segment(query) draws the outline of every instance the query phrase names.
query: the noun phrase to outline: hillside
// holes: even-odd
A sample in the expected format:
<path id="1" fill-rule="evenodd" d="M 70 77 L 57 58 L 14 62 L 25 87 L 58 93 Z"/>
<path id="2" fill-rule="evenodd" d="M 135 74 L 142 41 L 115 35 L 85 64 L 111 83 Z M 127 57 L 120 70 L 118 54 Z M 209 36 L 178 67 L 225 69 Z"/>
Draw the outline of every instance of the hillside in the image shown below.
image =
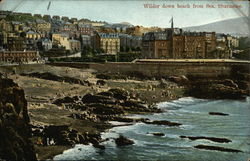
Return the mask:
<path id="1" fill-rule="evenodd" d="M 241 17 L 243 18 L 226 19 L 228 20 L 218 21 L 213 23 L 205 24 L 207 25 L 194 26 L 183 28 L 186 31 L 214 31 L 218 33 L 227 33 L 232 34 L 236 36 L 246 36 L 250 34 L 249 29 L 250 31 L 249 26 L 250 22 L 249 18 L 245 17 Z"/>

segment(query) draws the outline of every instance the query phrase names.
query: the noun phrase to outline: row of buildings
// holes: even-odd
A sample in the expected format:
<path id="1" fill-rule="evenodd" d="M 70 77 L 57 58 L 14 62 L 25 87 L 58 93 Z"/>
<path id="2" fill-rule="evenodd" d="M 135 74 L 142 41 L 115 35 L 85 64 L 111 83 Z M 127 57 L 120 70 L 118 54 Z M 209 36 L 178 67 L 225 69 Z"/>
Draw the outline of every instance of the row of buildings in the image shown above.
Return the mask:
<path id="1" fill-rule="evenodd" d="M 64 50 L 70 53 L 80 52 L 84 53 L 83 51 L 85 47 L 89 47 L 96 51 L 100 51 L 102 53 L 115 55 L 122 52 L 141 52 L 142 58 L 164 58 L 168 59 L 195 58 L 231 58 L 231 48 L 239 46 L 238 39 L 229 35 L 221 34 L 217 34 L 214 32 L 186 32 L 179 28 L 173 28 L 173 18 L 171 28 L 164 28 L 166 29 L 155 27 L 147 28 L 140 26 L 134 26 L 128 23 L 114 24 L 110 24 L 103 22 L 92 21 L 85 19 L 77 20 L 76 18 L 72 18 L 46 15 L 43 16 L 38 14 L 32 15 L 28 13 L 17 13 L 6 11 L 0 11 L 0 52 L 5 53 L 9 55 L 13 54 L 13 59 L 5 57 L 1 54 L 1 61 L 17 61 L 16 56 L 22 56 L 21 52 L 31 52 L 34 54 L 24 54 L 23 57 L 28 58 L 25 55 L 31 56 L 29 60 L 34 60 L 34 56 L 36 52 L 45 53 L 51 51 L 56 51 L 56 49 Z M 17 18 L 18 16 L 20 20 L 18 22 Z M 20 59 L 19 60 L 24 61 L 24 59 Z"/>
<path id="2" fill-rule="evenodd" d="M 177 59 L 200 59 L 209 58 L 213 59 L 220 58 L 232 58 L 232 48 L 239 47 L 239 40 L 236 38 L 229 35 L 221 34 L 217 34 L 214 32 L 185 32 L 179 28 L 174 28 L 173 23 L 173 18 L 171 27 L 164 30 L 166 31 L 156 32 L 149 32 L 143 35 L 142 42 L 142 54 L 144 58 L 154 58 Z"/>

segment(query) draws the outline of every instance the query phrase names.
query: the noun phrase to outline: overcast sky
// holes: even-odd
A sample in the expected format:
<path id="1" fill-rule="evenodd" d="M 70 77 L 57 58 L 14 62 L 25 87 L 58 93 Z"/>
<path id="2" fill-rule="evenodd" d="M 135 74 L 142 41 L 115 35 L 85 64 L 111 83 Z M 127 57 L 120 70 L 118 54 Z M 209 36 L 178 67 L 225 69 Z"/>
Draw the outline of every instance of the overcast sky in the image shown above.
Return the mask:
<path id="1" fill-rule="evenodd" d="M 149 0 L 108 0 L 101 1 L 99 0 L 51 0 L 51 5 L 48 11 L 47 8 L 50 0 L 4 0 L 0 5 L 0 10 L 10 10 L 18 12 L 24 12 L 45 14 L 56 15 L 80 18 L 87 18 L 92 20 L 105 21 L 112 23 L 125 22 L 129 22 L 135 25 L 151 26 L 170 27 L 169 21 L 172 15 L 174 18 L 175 26 L 178 27 L 194 26 L 227 19 L 240 17 L 248 15 L 249 5 L 248 1 L 197 1 L 165 0 L 158 1 L 156 0 L 151 1 Z M 167 8 L 158 8 L 152 9 L 144 8 L 144 4 L 154 4 L 162 6 L 164 4 L 177 6 L 177 4 L 182 5 L 188 5 L 192 8 L 175 8 L 173 9 Z M 232 4 L 242 5 L 240 9 L 218 8 L 206 8 L 207 4 L 217 6 L 219 4 L 227 5 Z M 198 5 L 203 5 L 204 8 L 197 9 L 192 9 L 193 4 Z"/>

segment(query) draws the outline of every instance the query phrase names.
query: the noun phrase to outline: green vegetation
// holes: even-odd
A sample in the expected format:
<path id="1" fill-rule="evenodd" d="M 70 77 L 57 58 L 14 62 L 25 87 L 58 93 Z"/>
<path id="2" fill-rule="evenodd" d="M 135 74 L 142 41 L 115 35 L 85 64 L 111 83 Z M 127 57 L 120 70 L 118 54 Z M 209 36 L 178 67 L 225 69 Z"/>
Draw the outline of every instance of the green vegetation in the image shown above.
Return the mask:
<path id="1" fill-rule="evenodd" d="M 18 21 L 22 22 L 31 21 L 35 21 L 36 18 L 34 16 L 30 15 L 14 15 L 10 14 L 6 16 L 6 20 L 9 21 Z"/>

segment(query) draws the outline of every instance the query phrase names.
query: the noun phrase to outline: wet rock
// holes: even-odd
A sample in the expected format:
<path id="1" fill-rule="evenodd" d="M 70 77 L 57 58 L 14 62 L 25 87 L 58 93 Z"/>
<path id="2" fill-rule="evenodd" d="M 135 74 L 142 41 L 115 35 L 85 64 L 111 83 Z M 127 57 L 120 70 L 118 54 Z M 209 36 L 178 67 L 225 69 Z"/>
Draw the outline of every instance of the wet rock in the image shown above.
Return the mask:
<path id="1" fill-rule="evenodd" d="M 151 134 L 155 136 L 165 136 L 165 134 L 160 132 L 155 132 L 151 133 L 148 134 Z"/>
<path id="2" fill-rule="evenodd" d="M 239 152 L 244 152 L 240 150 L 227 148 L 215 146 L 203 145 L 196 145 L 195 148 L 199 149 L 212 150 L 226 152 L 234 152 L 238 153 Z"/>
<path id="3" fill-rule="evenodd" d="M 194 81 L 190 81 L 192 82 L 188 87 L 185 93 L 187 94 L 185 95 L 193 96 L 197 98 L 214 99 L 243 99 L 248 95 L 249 95 L 248 91 L 246 90 L 239 89 L 235 83 L 228 80 L 198 80 Z"/>
<path id="4" fill-rule="evenodd" d="M 160 125 L 175 126 L 179 126 L 183 124 L 179 123 L 178 123 L 165 120 L 156 120 L 154 121 L 144 121 L 144 123 L 149 124 Z"/>
<path id="5" fill-rule="evenodd" d="M 104 150 L 105 148 L 105 146 L 103 145 L 97 144 L 93 144 L 94 147 L 100 149 Z"/>
<path id="6" fill-rule="evenodd" d="M 228 116 L 229 114 L 218 112 L 209 112 L 209 115 L 217 115 L 224 116 Z"/>
<path id="7" fill-rule="evenodd" d="M 77 130 L 69 128 L 69 126 L 67 125 L 48 125 L 50 126 L 46 126 L 43 132 L 43 145 L 49 145 L 50 141 L 53 140 L 55 145 L 69 145 L 71 146 L 75 144 L 86 144 L 90 143 L 95 144 L 99 144 L 99 142 L 101 139 L 101 138 L 100 134 L 99 134 L 79 133 Z"/>
<path id="8" fill-rule="evenodd" d="M 111 121 L 115 121 L 124 122 L 140 122 L 147 121 L 150 119 L 144 118 L 132 118 L 120 117 L 116 117 L 114 116 L 108 119 Z"/>
<path id="9" fill-rule="evenodd" d="M 31 139 L 31 129 L 29 125 L 29 119 L 27 107 L 27 101 L 26 101 L 23 89 L 19 87 L 19 86 L 10 79 L 0 77 L 0 139 L 1 137 L 0 146 L 0 159 L 17 161 L 20 160 L 37 160 L 33 144 L 30 139 Z"/>
<path id="10" fill-rule="evenodd" d="M 123 146 L 130 145 L 134 144 L 134 141 L 127 138 L 121 135 L 120 134 L 119 138 L 116 138 L 115 141 L 116 145 L 119 146 Z"/>
<path id="11" fill-rule="evenodd" d="M 201 140 L 199 139 L 214 141 L 212 142 L 225 143 L 233 142 L 231 140 L 224 138 L 209 137 L 199 136 L 180 136 L 180 138 L 187 138 L 191 140 Z"/>

